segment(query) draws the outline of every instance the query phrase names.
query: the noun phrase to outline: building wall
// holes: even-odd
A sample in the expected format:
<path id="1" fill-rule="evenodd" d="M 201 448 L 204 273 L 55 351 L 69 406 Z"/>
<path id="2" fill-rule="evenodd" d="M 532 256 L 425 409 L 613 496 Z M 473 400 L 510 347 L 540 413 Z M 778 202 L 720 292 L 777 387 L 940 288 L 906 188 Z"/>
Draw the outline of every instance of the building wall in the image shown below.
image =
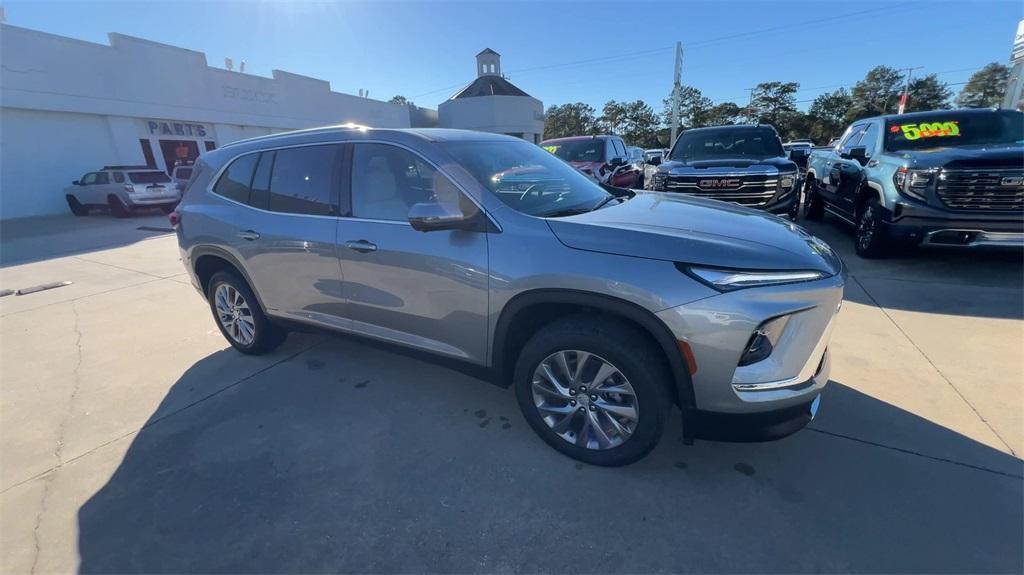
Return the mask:
<path id="1" fill-rule="evenodd" d="M 0 23 L 0 51 L 4 63 L 0 73 L 0 132 L 0 219 L 67 212 L 62 189 L 85 172 L 109 164 L 145 164 L 140 138 L 151 140 L 158 167 L 166 167 L 158 145 L 160 139 L 194 141 L 201 149 L 208 140 L 218 147 L 238 139 L 287 130 L 350 122 L 379 127 L 403 128 L 411 126 L 410 108 L 332 91 L 328 82 L 275 69 L 270 78 L 209 67 L 204 53 L 119 34 L 109 34 L 109 45 L 95 44 Z M 430 124 L 430 111 L 416 114 L 417 125 Z"/>
<path id="2" fill-rule="evenodd" d="M 507 134 L 522 134 L 525 139 L 531 141 L 543 134 L 543 104 L 535 98 L 519 96 L 482 96 L 454 99 L 441 103 L 438 107 L 439 124 L 443 128 L 457 128 Z"/>

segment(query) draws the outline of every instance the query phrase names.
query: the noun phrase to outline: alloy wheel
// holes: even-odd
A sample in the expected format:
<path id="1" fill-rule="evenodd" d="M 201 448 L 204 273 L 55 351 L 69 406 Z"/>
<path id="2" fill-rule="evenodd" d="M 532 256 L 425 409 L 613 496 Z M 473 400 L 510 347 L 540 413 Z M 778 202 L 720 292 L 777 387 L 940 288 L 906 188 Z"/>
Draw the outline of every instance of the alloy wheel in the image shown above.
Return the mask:
<path id="1" fill-rule="evenodd" d="M 869 204 L 864 210 L 858 223 L 857 230 L 857 239 L 859 247 L 863 250 L 867 250 L 872 241 L 875 231 L 875 220 L 873 207 Z"/>
<path id="2" fill-rule="evenodd" d="M 220 284 L 215 291 L 215 304 L 218 320 L 228 335 L 237 343 L 243 346 L 250 346 L 255 338 L 255 323 L 251 309 L 242 294 L 229 284 Z"/>
<path id="3" fill-rule="evenodd" d="M 576 350 L 564 350 L 553 353 L 540 362 L 534 372 L 532 380 L 532 397 L 542 420 L 562 439 L 576 446 L 593 450 L 602 450 L 617 447 L 629 439 L 637 428 L 639 412 L 635 390 L 621 371 L 608 361 L 592 353 Z"/>

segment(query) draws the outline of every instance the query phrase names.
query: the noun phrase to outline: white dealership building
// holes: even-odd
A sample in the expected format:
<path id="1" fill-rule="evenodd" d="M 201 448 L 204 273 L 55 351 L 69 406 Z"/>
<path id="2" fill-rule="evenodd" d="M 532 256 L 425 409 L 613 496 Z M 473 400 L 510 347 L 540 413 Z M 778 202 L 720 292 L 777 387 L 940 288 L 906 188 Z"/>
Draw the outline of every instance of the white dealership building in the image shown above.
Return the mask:
<path id="1" fill-rule="evenodd" d="M 307 127 L 350 122 L 380 127 L 436 126 L 437 112 L 332 91 L 326 81 L 274 69 L 270 78 L 209 66 L 204 53 L 111 32 L 108 44 L 98 44 L 0 23 L 0 52 L 3 66 L 0 75 L 0 219 L 64 213 L 68 210 L 62 190 L 74 180 L 105 165 L 147 165 L 164 170 L 193 160 L 200 153 L 242 138 Z"/>

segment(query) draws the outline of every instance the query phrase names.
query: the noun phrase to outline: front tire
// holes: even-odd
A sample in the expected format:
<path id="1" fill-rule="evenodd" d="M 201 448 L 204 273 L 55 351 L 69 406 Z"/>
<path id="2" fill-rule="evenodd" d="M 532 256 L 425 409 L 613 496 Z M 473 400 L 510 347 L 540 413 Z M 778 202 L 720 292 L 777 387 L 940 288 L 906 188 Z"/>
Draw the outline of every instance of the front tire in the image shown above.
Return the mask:
<path id="1" fill-rule="evenodd" d="M 255 295 L 247 283 L 234 273 L 226 271 L 221 271 L 214 274 L 209 283 L 207 297 L 216 323 L 222 334 L 235 349 L 245 354 L 258 355 L 268 353 L 280 345 L 287 338 L 287 332 L 270 322 L 263 312 Z"/>
<path id="2" fill-rule="evenodd" d="M 884 226 L 880 204 L 878 198 L 870 197 L 859 210 L 856 220 L 855 239 L 856 253 L 863 258 L 872 259 L 884 258 L 889 252 L 889 243 L 886 230 Z"/>
<path id="3" fill-rule="evenodd" d="M 808 177 L 805 185 L 804 204 L 804 218 L 811 221 L 821 221 L 824 216 L 824 201 L 818 192 L 818 188 L 816 179 Z"/>
<path id="4" fill-rule="evenodd" d="M 594 465 L 619 466 L 630 464 L 646 456 L 659 443 L 671 404 L 670 394 L 667 385 L 671 378 L 663 357 L 642 331 L 614 319 L 573 316 L 555 322 L 543 328 L 528 341 L 519 354 L 513 377 L 518 404 L 528 424 L 549 445 L 569 457 Z"/>
<path id="5" fill-rule="evenodd" d="M 66 200 L 71 212 L 77 217 L 87 216 L 89 212 L 88 208 L 80 203 L 74 195 L 66 195 Z"/>

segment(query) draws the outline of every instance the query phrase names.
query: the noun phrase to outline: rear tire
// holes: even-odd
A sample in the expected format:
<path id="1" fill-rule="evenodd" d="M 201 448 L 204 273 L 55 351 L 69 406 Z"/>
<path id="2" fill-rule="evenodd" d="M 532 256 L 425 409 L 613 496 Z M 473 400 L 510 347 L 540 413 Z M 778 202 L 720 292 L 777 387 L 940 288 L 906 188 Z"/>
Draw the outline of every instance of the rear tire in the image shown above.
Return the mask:
<path id="1" fill-rule="evenodd" d="M 811 221 L 821 221 L 824 216 L 824 202 L 818 192 L 817 179 L 808 177 L 805 185 L 804 204 L 804 218 Z"/>
<path id="2" fill-rule="evenodd" d="M 87 216 L 89 213 L 89 209 L 80 203 L 74 195 L 66 195 L 66 200 L 70 210 L 77 217 Z"/>
<path id="3" fill-rule="evenodd" d="M 129 208 L 116 196 L 108 196 L 108 205 L 113 216 L 117 218 L 125 218 L 131 215 Z"/>
<path id="4" fill-rule="evenodd" d="M 229 271 L 219 271 L 212 276 L 208 285 L 207 297 L 216 324 L 225 338 L 236 350 L 249 355 L 259 355 L 267 353 L 278 347 L 287 338 L 287 332 L 271 322 L 263 312 L 258 300 L 248 284 L 237 275 Z"/>
<path id="5" fill-rule="evenodd" d="M 574 316 L 559 320 L 541 329 L 523 347 L 516 362 L 513 380 L 520 409 L 531 428 L 549 445 L 569 457 L 591 464 L 605 466 L 622 466 L 638 461 L 655 448 L 661 438 L 672 402 L 668 386 L 672 378 L 663 357 L 641 330 L 614 319 Z M 552 373 L 562 385 L 556 387 L 544 373 Z M 606 365 L 612 374 L 598 379 Z M 567 359 L 563 364 L 557 360 L 563 352 Z M 575 371 L 580 377 L 574 378 L 568 371 Z M 632 419 L 628 414 L 631 408 L 636 417 Z"/>
<path id="6" fill-rule="evenodd" d="M 886 257 L 889 251 L 890 243 L 882 218 L 880 203 L 877 197 L 869 197 L 858 212 L 855 231 L 855 248 L 858 255 L 868 259 L 877 259 Z"/>

